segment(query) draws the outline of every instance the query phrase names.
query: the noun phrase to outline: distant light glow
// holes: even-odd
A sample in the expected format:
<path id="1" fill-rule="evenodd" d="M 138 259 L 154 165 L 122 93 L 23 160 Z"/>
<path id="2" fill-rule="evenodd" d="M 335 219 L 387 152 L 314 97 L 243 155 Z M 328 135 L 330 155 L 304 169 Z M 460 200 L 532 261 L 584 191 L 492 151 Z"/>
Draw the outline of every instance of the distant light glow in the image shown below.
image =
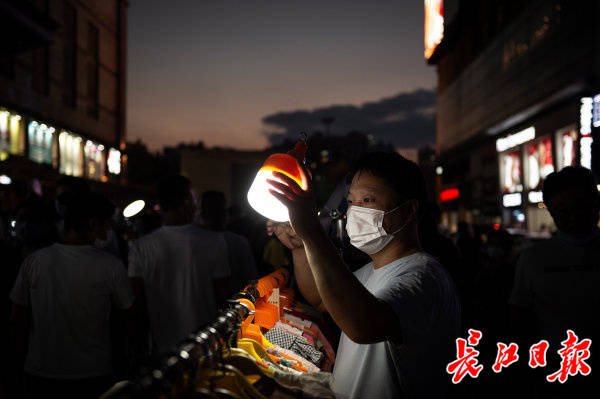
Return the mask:
<path id="1" fill-rule="evenodd" d="M 121 173 L 121 152 L 118 150 L 114 148 L 110 148 L 109 150 L 107 163 L 108 165 L 108 171 L 113 174 L 118 175 Z"/>
<path id="2" fill-rule="evenodd" d="M 532 191 L 528 193 L 528 199 L 530 203 L 538 203 L 543 202 L 543 193 L 540 191 Z"/>
<path id="3" fill-rule="evenodd" d="M 437 175 L 442 175 L 443 173 L 443 167 L 441 166 L 437 166 L 435 170 Z"/>
<path id="4" fill-rule="evenodd" d="M 497 223 L 496 222 L 493 226 L 493 229 L 497 231 L 500 230 L 500 225 Z"/>
<path id="5" fill-rule="evenodd" d="M 525 220 L 525 214 L 521 212 L 522 213 L 518 213 L 516 216 L 518 222 L 524 222 Z"/>
<path id="6" fill-rule="evenodd" d="M 11 227 L 14 228 L 16 227 L 16 220 L 12 220 L 10 223 Z"/>
<path id="7" fill-rule="evenodd" d="M 424 39 L 425 49 L 424 54 L 426 59 L 429 59 L 437 47 L 443 39 L 444 31 L 443 0 L 424 0 L 425 12 L 425 24 L 424 22 L 425 35 Z"/>
<path id="8" fill-rule="evenodd" d="M 526 142 L 535 139 L 535 127 L 529 127 L 529 128 L 506 137 L 497 139 L 496 146 L 497 152 L 502 152 L 513 147 L 515 147 Z"/>
<path id="9" fill-rule="evenodd" d="M 142 211 L 144 209 L 145 205 L 145 201 L 141 200 L 136 200 L 129 204 L 123 211 L 123 216 L 126 218 L 130 218 L 136 215 Z"/>
<path id="10" fill-rule="evenodd" d="M 450 201 L 459 198 L 459 190 L 456 188 L 449 188 L 451 189 L 447 189 L 440 192 L 440 200 L 443 202 Z"/>
<path id="11" fill-rule="evenodd" d="M 509 194 L 505 194 L 502 199 L 504 208 L 505 207 L 511 207 L 520 206 L 522 202 L 521 194 L 519 193 L 511 193 Z"/>
<path id="12" fill-rule="evenodd" d="M 9 176 L 5 175 L 0 175 L 0 184 L 5 185 L 10 185 L 12 183 L 12 179 Z"/>

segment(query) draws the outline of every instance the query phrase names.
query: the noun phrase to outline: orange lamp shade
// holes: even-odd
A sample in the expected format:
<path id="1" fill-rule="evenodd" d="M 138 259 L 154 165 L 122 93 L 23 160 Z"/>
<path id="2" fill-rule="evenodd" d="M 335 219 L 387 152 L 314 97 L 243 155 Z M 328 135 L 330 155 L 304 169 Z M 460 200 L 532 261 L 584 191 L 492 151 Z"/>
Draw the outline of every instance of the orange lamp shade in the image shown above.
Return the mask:
<path id="1" fill-rule="evenodd" d="M 253 209 L 268 219 L 279 222 L 285 222 L 289 221 L 289 216 L 287 208 L 276 198 L 268 191 L 271 189 L 276 190 L 266 181 L 269 179 L 282 182 L 281 180 L 273 176 L 273 172 L 280 172 L 291 178 L 305 191 L 308 187 L 308 182 L 298 162 L 298 158 L 288 154 L 277 153 L 268 157 L 261 168 L 258 172 L 248 192 L 247 198 L 249 203 Z"/>

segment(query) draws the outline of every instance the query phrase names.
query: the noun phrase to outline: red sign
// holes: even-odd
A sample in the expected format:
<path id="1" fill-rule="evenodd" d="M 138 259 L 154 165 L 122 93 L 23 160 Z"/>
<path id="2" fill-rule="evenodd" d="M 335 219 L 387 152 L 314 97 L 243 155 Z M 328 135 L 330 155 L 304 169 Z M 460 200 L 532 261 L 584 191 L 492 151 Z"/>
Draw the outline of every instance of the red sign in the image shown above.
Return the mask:
<path id="1" fill-rule="evenodd" d="M 447 189 L 440 192 L 440 200 L 443 202 L 450 201 L 458 198 L 459 196 L 459 190 L 456 188 L 449 188 L 451 189 Z"/>

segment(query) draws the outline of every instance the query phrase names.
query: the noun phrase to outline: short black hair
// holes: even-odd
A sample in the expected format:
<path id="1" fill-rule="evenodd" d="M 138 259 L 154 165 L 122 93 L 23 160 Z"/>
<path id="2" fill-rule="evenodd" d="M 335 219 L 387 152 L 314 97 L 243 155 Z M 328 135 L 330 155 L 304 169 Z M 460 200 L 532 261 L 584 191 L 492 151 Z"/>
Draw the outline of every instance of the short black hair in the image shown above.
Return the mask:
<path id="1" fill-rule="evenodd" d="M 418 201 L 420 214 L 424 211 L 427 200 L 427 194 L 425 181 L 421 170 L 417 164 L 394 152 L 388 152 L 379 151 L 369 153 L 358 160 L 351 169 L 349 175 L 350 180 L 355 174 L 362 172 L 366 172 L 376 177 L 384 179 L 397 195 L 401 199 L 407 200 L 414 199 Z"/>
<path id="2" fill-rule="evenodd" d="M 202 194 L 201 201 L 201 208 L 202 212 L 205 212 L 207 207 L 211 204 L 218 203 L 222 203 L 225 208 L 226 197 L 222 191 L 212 190 L 207 190 Z"/>
<path id="3" fill-rule="evenodd" d="M 580 189 L 585 191 L 589 196 L 589 198 L 593 198 L 600 199 L 595 178 L 591 171 L 586 168 L 578 166 L 568 166 L 559 171 L 549 174 L 545 180 L 543 186 L 543 198 L 544 202 L 549 201 L 558 194 L 573 189 Z"/>
<path id="4" fill-rule="evenodd" d="M 190 193 L 191 183 L 188 178 L 178 174 L 163 177 L 159 180 L 157 190 L 157 196 L 162 210 L 167 211 L 179 208 L 184 204 L 185 200 Z"/>
<path id="5" fill-rule="evenodd" d="M 64 204 L 65 210 L 64 215 L 65 229 L 71 229 L 79 231 L 85 230 L 91 220 L 96 220 L 104 222 L 110 219 L 113 215 L 115 211 L 115 207 L 104 195 L 93 192 L 65 192 L 60 197 L 61 204 Z"/>

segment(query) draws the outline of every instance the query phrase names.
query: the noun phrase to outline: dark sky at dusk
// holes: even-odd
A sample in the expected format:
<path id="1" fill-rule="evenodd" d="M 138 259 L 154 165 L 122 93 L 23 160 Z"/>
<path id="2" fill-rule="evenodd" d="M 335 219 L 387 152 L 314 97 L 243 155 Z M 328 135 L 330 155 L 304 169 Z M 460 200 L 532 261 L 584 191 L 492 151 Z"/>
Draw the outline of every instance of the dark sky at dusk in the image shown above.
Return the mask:
<path id="1" fill-rule="evenodd" d="M 316 121 L 315 117 L 332 109 L 351 113 L 350 117 L 339 116 L 331 129 L 346 129 L 356 120 L 360 124 L 365 116 L 382 115 L 386 123 L 405 119 L 407 113 L 401 108 L 391 113 L 390 106 L 411 108 L 412 92 L 420 88 L 431 89 L 435 86 L 435 69 L 424 64 L 423 55 L 423 1 L 389 0 L 365 1 L 337 0 L 306 1 L 285 0 L 259 1 L 131 0 L 129 9 L 128 86 L 128 140 L 140 138 L 154 149 L 184 141 L 203 141 L 210 146 L 226 146 L 244 149 L 264 148 L 268 143 L 267 133 L 291 131 Z M 429 92 L 416 91 L 416 114 L 431 115 L 430 108 L 418 109 L 426 98 L 434 98 Z M 371 111 L 380 104 L 387 109 L 386 114 Z M 396 138 L 396 146 L 413 144 Z M 380 136 L 389 138 L 395 134 L 388 131 Z"/>

